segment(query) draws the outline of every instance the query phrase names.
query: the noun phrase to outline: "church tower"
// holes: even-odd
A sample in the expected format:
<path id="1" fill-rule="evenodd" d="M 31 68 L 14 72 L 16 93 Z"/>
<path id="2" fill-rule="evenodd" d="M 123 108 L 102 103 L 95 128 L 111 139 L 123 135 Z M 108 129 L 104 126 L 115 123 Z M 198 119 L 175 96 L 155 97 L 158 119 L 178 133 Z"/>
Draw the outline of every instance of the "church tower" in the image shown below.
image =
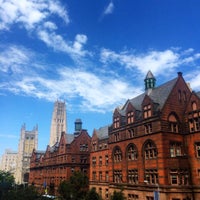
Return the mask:
<path id="1" fill-rule="evenodd" d="M 22 124 L 20 138 L 18 146 L 18 152 L 16 165 L 15 178 L 16 183 L 22 184 L 24 183 L 28 183 L 30 168 L 30 158 L 32 154 L 34 148 L 36 151 L 38 147 L 38 128 L 37 124 L 33 129 L 34 130 L 30 131 L 26 130 L 26 128 L 25 123 L 23 126 Z"/>
<path id="2" fill-rule="evenodd" d="M 66 114 L 66 107 L 65 102 L 60 101 L 56 101 L 54 104 L 54 108 L 52 116 L 51 126 L 50 135 L 50 140 L 49 145 L 52 146 L 57 142 L 60 140 L 61 134 L 64 130 L 65 133 L 67 129 Z"/>

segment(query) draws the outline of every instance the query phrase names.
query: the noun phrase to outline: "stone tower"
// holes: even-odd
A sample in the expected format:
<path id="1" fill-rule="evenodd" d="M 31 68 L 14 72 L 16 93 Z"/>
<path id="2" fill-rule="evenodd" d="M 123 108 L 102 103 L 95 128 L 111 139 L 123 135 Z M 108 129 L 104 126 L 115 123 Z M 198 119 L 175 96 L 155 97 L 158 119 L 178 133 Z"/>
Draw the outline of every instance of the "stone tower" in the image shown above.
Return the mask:
<path id="1" fill-rule="evenodd" d="M 38 148 L 38 126 L 36 125 L 33 129 L 32 131 L 27 131 L 26 128 L 25 124 L 24 124 L 21 129 L 21 133 L 18 147 L 18 151 L 15 176 L 16 183 L 22 184 L 28 182 L 30 166 L 30 158 L 32 154 L 33 150 Z"/>
<path id="2" fill-rule="evenodd" d="M 66 116 L 66 107 L 65 102 L 60 101 L 56 101 L 54 104 L 54 108 L 52 116 L 51 126 L 50 135 L 50 139 L 49 146 L 53 146 L 54 144 L 60 140 L 61 134 L 64 130 L 65 133 L 67 129 Z"/>

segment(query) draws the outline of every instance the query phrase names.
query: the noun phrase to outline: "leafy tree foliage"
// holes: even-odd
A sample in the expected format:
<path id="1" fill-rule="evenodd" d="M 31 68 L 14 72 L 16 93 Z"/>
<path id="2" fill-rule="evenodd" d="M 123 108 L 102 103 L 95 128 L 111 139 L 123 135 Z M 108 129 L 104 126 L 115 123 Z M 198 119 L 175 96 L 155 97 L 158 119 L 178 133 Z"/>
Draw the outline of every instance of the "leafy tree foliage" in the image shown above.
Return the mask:
<path id="1" fill-rule="evenodd" d="M 88 190 L 88 183 L 89 185 L 88 177 L 84 174 L 80 172 L 74 172 L 72 176 L 71 176 L 69 181 L 63 181 L 59 186 L 58 191 L 62 197 L 66 200 L 81 200 L 85 198 Z"/>
<path id="2" fill-rule="evenodd" d="M 69 181 L 63 180 L 65 181 L 61 182 L 58 188 L 59 195 L 60 194 L 63 198 L 63 199 L 67 200 L 71 200 L 73 195 L 72 185 L 71 185 Z"/>
<path id="3" fill-rule="evenodd" d="M 112 196 L 111 195 L 111 200 L 125 200 L 124 194 L 123 194 L 122 190 L 118 192 L 116 191 L 115 190 Z"/>
<path id="4" fill-rule="evenodd" d="M 99 194 L 97 193 L 95 188 L 91 188 L 93 189 L 90 189 L 86 196 L 86 200 L 101 200 L 101 198 Z"/>
<path id="5" fill-rule="evenodd" d="M 0 171 L 0 199 L 4 199 L 4 197 L 12 187 L 14 184 L 14 178 L 12 174 L 10 172 Z"/>
<path id="6" fill-rule="evenodd" d="M 37 199 L 39 195 L 35 187 L 33 186 L 25 187 L 24 185 L 20 185 L 18 186 L 17 186 L 11 190 L 5 195 L 4 200 L 13 200 L 11 199 L 16 200 L 35 200 Z"/>

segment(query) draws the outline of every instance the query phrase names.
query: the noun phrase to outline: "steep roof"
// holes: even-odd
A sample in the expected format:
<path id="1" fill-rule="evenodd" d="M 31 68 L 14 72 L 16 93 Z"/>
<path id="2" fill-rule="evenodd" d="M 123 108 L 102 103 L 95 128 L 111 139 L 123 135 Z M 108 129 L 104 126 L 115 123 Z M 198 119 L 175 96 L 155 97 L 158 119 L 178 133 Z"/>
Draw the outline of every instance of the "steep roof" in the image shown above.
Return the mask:
<path id="1" fill-rule="evenodd" d="M 108 138 L 108 130 L 109 126 L 108 125 L 103 127 L 102 127 L 97 130 L 96 131 L 97 137 L 100 139 L 104 139 Z"/>
<path id="2" fill-rule="evenodd" d="M 66 143 L 69 144 L 74 140 L 74 134 L 66 134 Z"/>
<path id="3" fill-rule="evenodd" d="M 200 99 L 200 91 L 195 93 L 197 94 L 197 95 Z"/>
<path id="4" fill-rule="evenodd" d="M 136 110 L 141 111 L 142 111 L 142 109 L 141 105 L 144 99 L 145 95 L 147 95 L 151 98 L 153 102 L 159 105 L 158 108 L 162 109 L 169 95 L 176 83 L 178 79 L 178 77 L 177 77 L 159 86 L 152 89 L 149 94 L 145 92 L 140 95 L 133 98 L 129 100 L 128 101 L 133 105 Z M 121 110 L 119 108 L 118 110 L 122 116 L 125 116 L 126 112 L 125 114 L 126 109 L 126 105 L 125 104 Z M 127 105 L 127 102 L 126 103 Z"/>

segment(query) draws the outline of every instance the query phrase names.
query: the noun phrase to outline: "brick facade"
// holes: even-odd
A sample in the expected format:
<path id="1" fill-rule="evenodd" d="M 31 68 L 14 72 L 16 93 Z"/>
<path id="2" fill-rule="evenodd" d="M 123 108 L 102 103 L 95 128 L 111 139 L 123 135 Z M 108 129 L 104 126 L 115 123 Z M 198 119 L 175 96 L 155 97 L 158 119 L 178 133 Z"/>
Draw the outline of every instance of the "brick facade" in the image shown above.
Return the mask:
<path id="1" fill-rule="evenodd" d="M 153 200 L 155 195 L 159 191 L 160 200 L 196 200 L 200 199 L 200 102 L 199 93 L 192 92 L 182 77 L 182 73 L 178 73 L 178 77 L 158 87 L 152 84 L 153 87 L 148 87 L 148 83 L 154 83 L 155 79 L 151 73 L 146 76 L 145 82 L 146 90 L 146 92 L 126 102 L 124 106 L 120 108 L 116 108 L 113 114 L 113 122 L 102 135 L 102 130 L 94 131 L 92 138 L 92 147 L 90 157 L 90 188 L 95 187 L 98 192 L 102 195 L 103 199 L 109 199 L 109 196 L 116 190 L 122 189 L 127 200 Z M 103 158 L 107 155 L 109 162 L 105 166 L 105 159 L 102 166 L 98 161 L 100 157 Z M 102 149 L 101 142 L 107 142 L 106 148 Z M 109 180 L 105 179 L 105 174 L 109 174 Z M 98 176 L 103 174 L 103 180 Z"/>
<path id="2" fill-rule="evenodd" d="M 57 194 L 57 188 L 62 180 L 69 180 L 69 178 L 73 173 L 75 171 L 81 171 L 85 173 L 89 176 L 89 162 L 90 150 L 91 138 L 88 134 L 86 130 L 82 130 L 78 133 L 77 131 L 75 134 L 66 134 L 63 131 L 61 135 L 60 141 L 53 146 L 52 147 L 48 146 L 46 151 L 33 151 L 31 159 L 30 167 L 30 171 L 29 184 L 34 184 L 43 194 L 45 191 L 47 188 L 47 192 L 51 194 Z"/>
<path id="3" fill-rule="evenodd" d="M 53 185 L 55 189 L 63 179 L 67 179 L 71 176 L 74 170 L 79 170 L 87 172 L 90 180 L 90 188 L 95 187 L 97 192 L 101 195 L 103 200 L 108 200 L 115 190 L 120 192 L 121 188 L 127 200 L 153 200 L 155 195 L 159 194 L 161 200 L 200 200 L 200 93 L 193 92 L 186 83 L 180 72 L 177 77 L 157 87 L 155 85 L 155 79 L 152 73 L 148 72 L 145 81 L 145 92 L 142 94 L 129 100 L 121 107 L 117 107 L 113 113 L 113 121 L 111 125 L 95 129 L 91 139 L 86 130 L 70 139 L 71 136 L 63 133 L 59 142 L 52 147 L 48 147 L 45 152 L 34 151 L 31 160 L 31 170 L 29 183 L 33 183 L 37 186 L 43 188 L 45 183 L 48 187 Z"/>

